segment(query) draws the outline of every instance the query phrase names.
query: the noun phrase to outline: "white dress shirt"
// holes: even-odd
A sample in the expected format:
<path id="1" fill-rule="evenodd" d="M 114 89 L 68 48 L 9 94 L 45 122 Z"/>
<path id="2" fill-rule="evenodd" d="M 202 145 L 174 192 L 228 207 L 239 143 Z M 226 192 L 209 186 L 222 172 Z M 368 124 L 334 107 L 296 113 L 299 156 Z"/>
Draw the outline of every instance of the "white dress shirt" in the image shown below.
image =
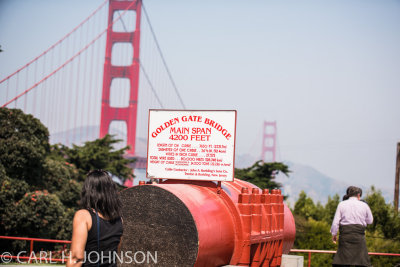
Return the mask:
<path id="1" fill-rule="evenodd" d="M 371 224 L 373 221 L 373 217 L 371 211 L 369 207 L 365 202 L 359 201 L 357 197 L 350 197 L 349 199 L 344 201 L 340 202 L 338 206 L 332 223 L 331 230 L 332 236 L 336 236 L 340 225 L 345 225 L 356 224 L 360 225 L 367 226 L 367 224 Z"/>

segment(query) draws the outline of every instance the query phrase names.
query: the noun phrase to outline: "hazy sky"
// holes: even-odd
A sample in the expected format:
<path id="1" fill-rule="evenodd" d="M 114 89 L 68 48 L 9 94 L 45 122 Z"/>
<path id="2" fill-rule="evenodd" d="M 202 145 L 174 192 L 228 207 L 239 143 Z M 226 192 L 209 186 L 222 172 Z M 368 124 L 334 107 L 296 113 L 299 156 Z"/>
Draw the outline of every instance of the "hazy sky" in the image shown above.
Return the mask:
<path id="1" fill-rule="evenodd" d="M 384 188 L 393 188 L 395 171 L 395 155 L 396 143 L 400 141 L 400 1 L 339 0 L 331 1 L 261 1 L 213 0 L 197 1 L 193 0 L 177 1 L 145 0 L 144 3 L 171 71 L 187 107 L 193 109 L 236 109 L 238 113 L 236 153 L 258 156 L 261 152 L 261 128 L 264 120 L 276 120 L 278 125 L 278 160 L 290 161 L 309 165 L 335 179 L 364 186 L 374 185 Z M 40 53 L 67 33 L 99 5 L 103 1 L 0 0 L 0 44 L 4 52 L 0 53 L 0 78 L 4 77 Z"/>

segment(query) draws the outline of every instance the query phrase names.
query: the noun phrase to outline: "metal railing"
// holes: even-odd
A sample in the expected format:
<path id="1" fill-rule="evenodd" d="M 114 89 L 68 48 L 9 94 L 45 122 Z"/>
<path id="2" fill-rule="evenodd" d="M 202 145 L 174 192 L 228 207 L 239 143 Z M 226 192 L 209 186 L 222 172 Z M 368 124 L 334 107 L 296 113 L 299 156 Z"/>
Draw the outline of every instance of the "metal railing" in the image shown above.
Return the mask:
<path id="1" fill-rule="evenodd" d="M 64 240 L 45 239 L 37 238 L 18 237 L 4 236 L 0 236 L 0 239 L 14 240 L 18 240 L 29 241 L 30 243 L 29 256 L 22 256 L 18 255 L 18 256 L 9 255 L 4 253 L 1 255 L 2 259 L 9 259 L 26 260 L 30 263 L 34 258 L 34 260 L 42 262 L 42 260 L 48 262 L 48 261 L 53 262 L 66 262 L 68 258 L 51 258 L 53 257 L 48 258 L 47 255 L 43 258 L 40 253 L 38 257 L 32 257 L 32 252 L 34 252 L 34 242 L 54 243 L 65 244 L 70 244 L 71 242 L 72 241 Z"/>
<path id="2" fill-rule="evenodd" d="M 297 249 L 291 249 L 290 252 L 293 253 L 307 253 L 308 255 L 308 267 L 311 267 L 311 255 L 312 253 L 327 254 L 335 254 L 336 252 L 337 251 L 321 250 L 315 250 Z M 400 257 L 400 254 L 394 253 L 388 253 L 372 252 L 367 253 L 370 255 L 381 256 L 389 256 Z"/>

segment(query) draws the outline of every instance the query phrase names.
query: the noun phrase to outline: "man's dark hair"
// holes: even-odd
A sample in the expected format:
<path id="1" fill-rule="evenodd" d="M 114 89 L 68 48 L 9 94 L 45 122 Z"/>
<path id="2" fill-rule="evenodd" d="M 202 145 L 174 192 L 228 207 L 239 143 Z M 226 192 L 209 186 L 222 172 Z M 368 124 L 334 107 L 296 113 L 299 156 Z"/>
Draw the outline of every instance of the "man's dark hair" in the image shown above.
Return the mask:
<path id="1" fill-rule="evenodd" d="M 116 184 L 112 180 L 110 176 L 106 171 L 102 170 L 95 170 L 89 172 L 83 186 L 81 193 L 81 198 L 80 202 L 81 208 L 90 210 L 92 209 L 99 212 L 108 220 L 114 220 L 120 218 L 122 214 L 122 205 L 119 196 Z"/>
<path id="2" fill-rule="evenodd" d="M 362 194 L 362 189 L 354 186 L 349 186 L 346 191 L 346 195 L 343 196 L 343 200 L 346 200 L 350 198 L 351 197 L 357 196 L 359 194 L 361 198 Z"/>

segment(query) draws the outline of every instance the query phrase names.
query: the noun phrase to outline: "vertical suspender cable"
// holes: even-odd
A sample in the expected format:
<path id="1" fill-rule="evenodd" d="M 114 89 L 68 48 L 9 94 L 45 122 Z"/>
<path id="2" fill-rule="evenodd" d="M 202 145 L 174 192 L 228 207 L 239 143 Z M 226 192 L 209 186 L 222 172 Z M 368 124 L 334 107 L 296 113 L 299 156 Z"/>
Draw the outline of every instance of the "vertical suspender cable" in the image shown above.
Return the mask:
<path id="1" fill-rule="evenodd" d="M 59 109 L 60 108 L 56 105 L 58 88 L 56 84 L 56 78 L 58 77 L 52 77 L 50 89 L 51 89 L 49 93 L 50 95 L 50 100 L 51 110 L 54 112 L 50 112 L 50 117 L 49 122 L 51 123 L 53 131 L 58 131 L 58 129 L 56 126 L 56 119 L 58 115 L 59 113 L 60 115 Z M 50 69 L 54 69 L 54 56 L 55 50 L 52 50 L 51 54 L 50 65 Z"/>
<path id="2" fill-rule="evenodd" d="M 91 89 L 89 86 L 85 86 L 88 84 L 88 78 L 87 80 L 88 74 L 88 68 L 89 64 L 88 63 L 89 58 L 88 60 L 89 51 L 86 51 L 84 62 L 84 66 L 83 85 L 82 91 L 84 92 L 81 102 L 82 102 L 81 116 L 82 126 L 84 131 L 84 135 L 87 136 L 87 129 L 89 125 L 88 122 L 85 122 L 85 118 L 84 114 L 85 108 L 85 102 L 87 106 L 91 102 L 87 98 Z M 89 36 L 89 25 L 87 25 L 86 35 L 86 39 L 85 43 L 86 43 Z M 82 140 L 83 138 L 83 134 L 81 131 L 80 134 Z M 92 45 L 91 50 L 92 52 L 94 48 Z M 85 140 L 87 140 L 86 137 Z"/>
<path id="3" fill-rule="evenodd" d="M 37 90 L 35 90 L 34 93 L 34 100 L 33 109 L 33 113 L 36 117 L 36 113 L 37 97 Z M 37 80 L 37 75 L 38 61 L 35 61 L 34 75 L 33 80 L 35 83 Z"/>
<path id="4" fill-rule="evenodd" d="M 29 71 L 28 73 L 29 67 L 26 71 L 25 87 L 26 89 L 28 86 L 28 79 L 29 77 L 28 78 Z M 27 111 L 27 97 L 28 99 L 27 94 L 24 99 L 24 110 Z"/>
<path id="5" fill-rule="evenodd" d="M 76 136 L 80 136 L 80 130 L 78 131 L 77 127 L 79 127 L 78 120 L 80 116 L 81 112 L 79 112 L 81 108 L 79 103 L 80 98 L 84 97 L 81 95 L 79 98 L 79 91 L 83 92 L 83 90 L 79 90 L 80 88 L 80 80 L 81 74 L 80 76 L 81 62 L 81 56 L 83 55 L 79 55 L 77 60 L 77 73 L 76 71 L 77 78 L 76 76 L 75 103 L 76 107 L 75 108 L 75 116 L 73 124 L 74 126 L 73 131 L 73 135 L 75 142 L 79 142 L 80 141 L 78 137 Z M 83 30 L 81 30 L 79 40 L 82 41 L 82 36 Z M 79 45 L 78 43 L 78 47 L 80 47 Z"/>
<path id="6" fill-rule="evenodd" d="M 8 101 L 9 87 L 9 80 L 7 80 L 6 91 L 6 97 L 5 101 Z"/>
<path id="7" fill-rule="evenodd" d="M 47 95 L 46 91 L 47 91 L 45 86 L 44 84 L 46 83 L 42 83 L 41 85 L 42 89 L 41 91 L 40 106 L 40 112 L 41 116 L 45 117 L 46 112 L 45 111 L 45 105 L 47 104 L 46 99 L 46 95 Z M 45 70 L 46 64 L 46 53 L 43 57 L 42 64 L 43 64 L 42 69 L 42 77 L 46 75 L 46 68 Z"/>
<path id="8" fill-rule="evenodd" d="M 18 87 L 19 77 L 19 73 L 17 73 L 16 78 L 16 90 L 18 93 Z M 17 100 L 15 100 L 14 107 L 15 108 L 17 108 Z"/>

